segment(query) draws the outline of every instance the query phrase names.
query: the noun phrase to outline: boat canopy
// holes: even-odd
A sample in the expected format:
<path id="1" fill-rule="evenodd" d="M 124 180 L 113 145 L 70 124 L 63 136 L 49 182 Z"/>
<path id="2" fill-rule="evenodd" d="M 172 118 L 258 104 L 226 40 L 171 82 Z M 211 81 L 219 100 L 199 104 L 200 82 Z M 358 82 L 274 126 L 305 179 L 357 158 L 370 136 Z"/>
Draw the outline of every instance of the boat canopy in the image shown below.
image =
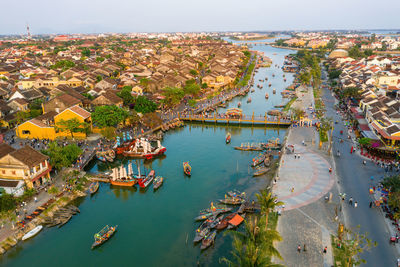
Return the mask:
<path id="1" fill-rule="evenodd" d="M 235 116 L 242 117 L 242 109 L 236 108 L 229 108 L 231 109 L 227 109 L 226 114 L 228 116 Z"/>
<path id="2" fill-rule="evenodd" d="M 229 221 L 229 224 L 231 224 L 235 226 L 237 226 L 243 222 L 244 218 L 241 216 L 237 214 Z"/>

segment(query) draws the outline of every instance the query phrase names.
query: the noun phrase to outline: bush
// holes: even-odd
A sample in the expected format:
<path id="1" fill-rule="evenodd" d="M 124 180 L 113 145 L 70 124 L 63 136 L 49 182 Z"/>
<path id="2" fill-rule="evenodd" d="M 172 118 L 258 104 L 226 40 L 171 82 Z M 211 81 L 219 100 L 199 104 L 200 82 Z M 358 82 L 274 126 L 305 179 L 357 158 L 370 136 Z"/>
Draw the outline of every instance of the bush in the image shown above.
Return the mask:
<path id="1" fill-rule="evenodd" d="M 0 197 L 0 212 L 7 211 L 15 209 L 16 205 L 16 200 L 12 195 L 5 193 L 3 193 Z"/>
<path id="2" fill-rule="evenodd" d="M 116 128 L 114 127 L 108 126 L 110 127 L 106 127 L 101 130 L 101 134 L 106 138 L 109 140 L 115 138 L 116 136 Z"/>

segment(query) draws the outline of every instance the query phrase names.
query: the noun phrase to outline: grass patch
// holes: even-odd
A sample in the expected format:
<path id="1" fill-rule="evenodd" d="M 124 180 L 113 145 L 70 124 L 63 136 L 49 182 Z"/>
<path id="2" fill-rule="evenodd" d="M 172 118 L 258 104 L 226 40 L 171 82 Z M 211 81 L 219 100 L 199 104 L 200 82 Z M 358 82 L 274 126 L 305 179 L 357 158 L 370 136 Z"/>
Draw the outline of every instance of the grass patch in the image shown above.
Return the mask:
<path id="1" fill-rule="evenodd" d="M 283 109 L 283 111 L 288 111 L 293 103 L 297 100 L 297 97 L 293 97 L 285 106 Z"/>

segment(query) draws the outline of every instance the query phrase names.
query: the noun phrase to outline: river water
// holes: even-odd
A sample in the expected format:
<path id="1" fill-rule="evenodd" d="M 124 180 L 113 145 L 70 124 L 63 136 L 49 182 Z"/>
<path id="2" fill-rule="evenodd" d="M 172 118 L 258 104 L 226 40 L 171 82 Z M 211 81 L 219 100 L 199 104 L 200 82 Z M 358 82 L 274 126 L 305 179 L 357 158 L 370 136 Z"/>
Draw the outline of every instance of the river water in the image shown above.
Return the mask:
<path id="1" fill-rule="evenodd" d="M 219 259 L 224 256 L 228 257 L 231 246 L 231 238 L 221 233 L 217 235 L 215 245 L 201 253 L 199 245 L 193 245 L 194 231 L 198 224 L 192 219 L 197 216 L 199 210 L 209 207 L 210 202 L 223 198 L 226 192 L 233 189 L 244 190 L 250 195 L 267 185 L 266 177 L 253 178 L 249 162 L 258 153 L 235 151 L 232 146 L 238 146 L 243 142 L 264 142 L 269 139 L 279 137 L 282 141 L 287 129 L 239 126 L 188 124 L 185 127 L 170 131 L 164 135 L 163 145 L 167 148 L 166 156 L 146 164 L 145 167 L 154 169 L 157 174 L 165 177 L 164 185 L 154 193 L 151 185 L 147 192 L 138 189 L 114 188 L 107 184 L 102 184 L 98 192 L 94 195 L 77 200 L 81 213 L 73 217 L 70 222 L 60 228 L 45 229 L 37 236 L 27 241 L 20 243 L 0 258 L 0 264 L 10 266 L 169 266 L 193 266 L 197 264 L 209 266 L 219 266 Z M 235 107 L 240 100 L 244 114 L 249 115 L 254 111 L 256 115 L 263 114 L 274 106 L 282 103 L 281 93 L 292 81 L 292 74 L 286 74 L 287 82 L 283 82 L 282 71 L 274 65 L 282 65 L 284 57 L 292 51 L 257 45 L 253 49 L 265 52 L 273 61 L 271 68 L 259 70 L 255 77 L 255 85 L 259 84 L 258 80 L 268 77 L 268 82 L 264 82 L 264 89 L 255 88 L 255 93 L 249 93 L 246 97 L 234 99 L 228 107 Z M 90 250 L 94 234 L 106 225 L 118 225 L 118 230 L 112 238 L 96 250 Z M 111 167 L 107 164 L 95 162 L 88 167 L 90 172 L 103 171 Z M 182 161 L 190 161 L 193 175 L 189 178 L 184 176 L 182 169 Z M 232 134 L 232 142 L 229 146 L 225 144 L 225 136 L 228 131 Z M 129 159 L 120 159 L 113 164 L 127 164 Z M 267 101 L 264 96 L 266 91 L 271 96 Z M 253 98 L 250 104 L 245 103 L 248 97 Z M 272 88 L 277 89 L 277 95 L 272 95 Z M 269 82 L 273 83 L 271 87 L 266 86 Z"/>

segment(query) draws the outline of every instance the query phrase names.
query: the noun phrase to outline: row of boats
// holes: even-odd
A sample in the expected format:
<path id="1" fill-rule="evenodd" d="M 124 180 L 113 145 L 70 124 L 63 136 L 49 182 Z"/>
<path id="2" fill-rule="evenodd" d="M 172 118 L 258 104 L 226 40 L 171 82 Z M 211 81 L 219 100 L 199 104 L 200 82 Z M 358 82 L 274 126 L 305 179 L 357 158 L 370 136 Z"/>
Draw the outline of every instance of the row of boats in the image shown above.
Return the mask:
<path id="1" fill-rule="evenodd" d="M 225 195 L 225 198 L 218 201 L 221 204 L 215 205 L 212 201 L 210 208 L 205 209 L 200 211 L 198 216 L 195 219 L 195 221 L 201 221 L 201 224 L 197 227 L 193 241 L 195 243 L 201 242 L 201 250 L 207 249 L 209 247 L 214 243 L 217 233 L 226 229 L 235 229 L 243 222 L 246 216 L 246 212 L 253 212 L 259 209 L 253 201 L 251 205 L 247 200 L 245 192 L 231 191 Z M 234 205 L 241 205 L 238 209 L 234 211 Z"/>

